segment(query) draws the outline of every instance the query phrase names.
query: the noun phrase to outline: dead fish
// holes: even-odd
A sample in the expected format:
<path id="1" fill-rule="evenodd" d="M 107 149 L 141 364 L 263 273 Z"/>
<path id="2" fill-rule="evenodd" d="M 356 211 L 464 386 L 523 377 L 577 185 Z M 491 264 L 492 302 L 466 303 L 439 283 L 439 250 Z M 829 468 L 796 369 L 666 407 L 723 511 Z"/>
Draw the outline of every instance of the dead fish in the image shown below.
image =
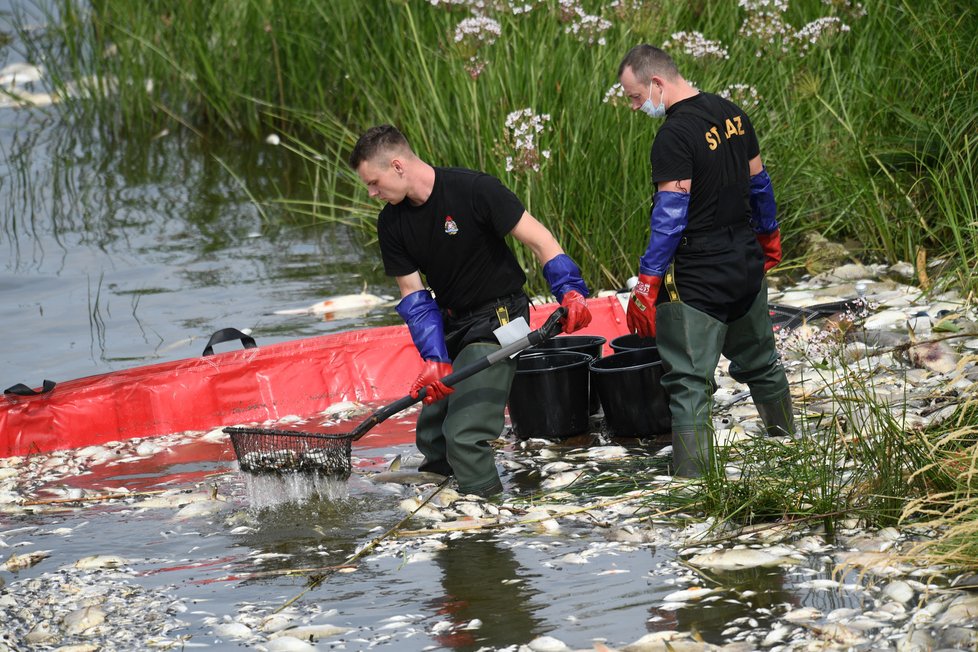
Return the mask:
<path id="1" fill-rule="evenodd" d="M 945 374 L 952 372 L 956 369 L 960 356 L 956 353 L 944 342 L 924 342 L 910 347 L 907 353 L 910 362 L 917 367 L 924 368 L 936 373 Z"/>
<path id="2" fill-rule="evenodd" d="M 128 563 L 127 559 L 114 555 L 96 555 L 82 558 L 75 562 L 74 567 L 83 570 L 88 570 L 108 568 L 117 568 Z"/>
<path id="3" fill-rule="evenodd" d="M 6 65 L 0 72 L 0 86 L 11 88 L 39 81 L 43 76 L 43 68 L 28 63 L 19 62 Z"/>
<path id="4" fill-rule="evenodd" d="M 210 516 L 213 515 L 229 507 L 228 503 L 221 501 L 211 500 L 192 503 L 184 506 L 179 509 L 173 518 L 177 521 Z"/>
<path id="5" fill-rule="evenodd" d="M 823 626 L 819 625 L 810 625 L 809 627 L 818 634 L 836 643 L 851 646 L 859 645 L 867 642 L 867 639 L 852 629 L 838 623 L 831 623 Z"/>
<path id="6" fill-rule="evenodd" d="M 90 606 L 71 612 L 64 617 L 63 622 L 67 634 L 72 635 L 82 634 L 104 622 L 105 618 L 105 613 L 99 608 L 95 606 Z"/>
<path id="7" fill-rule="evenodd" d="M 623 446 L 608 445 L 589 448 L 585 456 L 590 459 L 608 460 L 613 459 L 625 458 L 629 456 L 629 451 Z"/>
<path id="8" fill-rule="evenodd" d="M 445 480 L 445 476 L 436 473 L 416 470 L 415 471 L 405 470 L 401 470 L 401 456 L 399 453 L 391 462 L 386 471 L 376 473 L 367 477 L 370 481 L 376 484 L 389 483 L 403 485 L 428 484 L 438 484 Z"/>
<path id="9" fill-rule="evenodd" d="M 687 561 L 694 566 L 719 570 L 730 570 L 796 564 L 796 560 L 784 554 L 778 554 L 762 549 L 736 548 L 695 555 Z"/>
<path id="10" fill-rule="evenodd" d="M 337 403 L 332 404 L 321 412 L 323 416 L 341 419 L 349 419 L 355 416 L 366 413 L 370 411 L 369 407 L 355 401 L 342 401 Z M 399 454 L 396 459 L 401 459 Z"/>
<path id="11" fill-rule="evenodd" d="M 263 648 L 268 652 L 296 652 L 313 651 L 317 648 L 309 643 L 291 636 L 283 636 L 269 641 Z"/>
<path id="12" fill-rule="evenodd" d="M 569 652 L 570 648 L 562 641 L 554 637 L 543 635 L 532 640 L 525 646 L 533 652 Z"/>
<path id="13" fill-rule="evenodd" d="M 445 520 L 445 516 L 436 509 L 428 505 L 422 505 L 423 498 L 413 497 L 404 500 L 399 503 L 399 507 L 406 512 L 425 519 L 436 521 L 441 521 Z"/>
<path id="14" fill-rule="evenodd" d="M 279 631 L 272 634 L 269 638 L 274 639 L 281 637 L 293 637 L 301 640 L 312 641 L 349 632 L 350 628 L 343 627 L 326 624 L 308 625 L 295 627 Z"/>
<path id="15" fill-rule="evenodd" d="M 60 635 L 57 629 L 48 620 L 43 620 L 36 624 L 25 637 L 25 641 L 33 645 L 39 645 L 51 643 L 59 639 Z"/>
<path id="16" fill-rule="evenodd" d="M 543 480 L 540 485 L 541 489 L 549 491 L 569 486 L 585 475 L 585 470 L 574 470 L 559 472 Z"/>
<path id="17" fill-rule="evenodd" d="M 56 94 L 52 94 L 44 92 L 36 93 L 21 91 L 16 92 L 9 90 L 0 96 L 0 108 L 18 108 L 41 107 L 49 106 L 58 102 L 60 97 Z"/>
<path id="18" fill-rule="evenodd" d="M 782 618 L 787 621 L 793 623 L 813 622 L 821 618 L 823 614 L 819 609 L 812 607 L 799 607 L 801 608 L 794 609 L 784 614 Z"/>
<path id="19" fill-rule="evenodd" d="M 213 627 L 213 632 L 218 636 L 223 638 L 246 639 L 254 635 L 253 629 L 242 623 L 222 623 Z"/>
<path id="20" fill-rule="evenodd" d="M 321 316 L 326 320 L 344 316 L 349 316 L 363 312 L 367 312 L 376 307 L 390 302 L 382 297 L 367 293 L 360 294 L 340 295 L 330 297 L 305 308 L 278 310 L 272 313 L 278 315 L 310 315 Z"/>
<path id="21" fill-rule="evenodd" d="M 687 602 L 700 599 L 715 592 L 715 590 L 707 587 L 692 587 L 688 589 L 675 591 L 667 595 L 663 599 L 664 602 Z"/>
<path id="22" fill-rule="evenodd" d="M 906 327 L 908 318 L 906 312 L 902 310 L 888 309 L 875 314 L 867 318 L 863 325 L 866 330 L 873 331 L 899 327 Z"/>
<path id="23" fill-rule="evenodd" d="M 4 562 L 0 566 L 0 570 L 4 570 L 13 572 L 28 568 L 34 565 L 49 556 L 51 550 L 43 550 L 41 551 L 34 551 L 18 555 L 12 555 Z"/>

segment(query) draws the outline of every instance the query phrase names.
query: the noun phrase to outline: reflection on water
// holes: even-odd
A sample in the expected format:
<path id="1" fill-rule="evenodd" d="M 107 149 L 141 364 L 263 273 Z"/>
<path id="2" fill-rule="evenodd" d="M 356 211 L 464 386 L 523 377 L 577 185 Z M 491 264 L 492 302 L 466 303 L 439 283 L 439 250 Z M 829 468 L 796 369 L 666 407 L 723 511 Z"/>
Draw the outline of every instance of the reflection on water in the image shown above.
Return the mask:
<path id="1" fill-rule="evenodd" d="M 316 315 L 299 317 L 272 314 L 277 310 L 312 304 L 329 296 L 368 293 L 394 295 L 396 286 L 383 273 L 370 236 L 341 225 L 319 223 L 283 209 L 276 199 L 304 200 L 303 175 L 281 149 L 259 143 L 202 144 L 173 132 L 145 142 L 112 138 L 91 130 L 61 123 L 52 112 L 0 109 L 0 290 L 0 324 L 9 337 L 0 354 L 3 388 L 21 382 L 36 387 L 44 377 L 57 382 L 146 363 L 199 356 L 210 334 L 225 327 L 249 328 L 260 345 L 306 336 L 401 322 L 390 307 L 380 306 L 366 314 L 328 321 Z"/>
<path id="2" fill-rule="evenodd" d="M 798 606 L 798 597 L 786 590 L 785 570 L 778 568 L 753 568 L 733 571 L 700 571 L 705 587 L 722 587 L 721 599 L 689 603 L 675 610 L 652 607 L 648 624 L 649 631 L 675 630 L 696 632 L 707 642 L 719 645 L 729 641 L 729 634 L 725 636 L 720 634 L 741 619 L 752 619 L 762 627 L 768 627 L 776 620 L 772 611 L 776 605 L 787 605 Z M 757 628 L 754 624 L 740 627 L 740 629 Z"/>
<path id="3" fill-rule="evenodd" d="M 337 486 L 335 480 L 324 480 L 337 494 L 347 494 L 341 497 L 327 497 L 325 493 L 312 493 L 302 502 L 289 501 L 259 508 L 253 505 L 238 514 L 231 529 L 244 525 L 235 536 L 235 546 L 250 549 L 247 572 L 322 568 L 341 563 L 354 553 L 358 546 L 380 533 L 371 531 L 380 528 L 385 530 L 400 518 L 394 497 L 371 495 L 348 495 L 348 490 Z M 312 487 L 311 480 L 304 488 Z"/>
<path id="4" fill-rule="evenodd" d="M 435 633 L 434 638 L 443 646 L 460 650 L 476 649 L 483 645 L 529 641 L 540 634 L 543 624 L 534 614 L 536 609 L 533 603 L 539 592 L 527 582 L 527 571 L 521 567 L 512 551 L 486 537 L 452 539 L 436 555 L 434 560 L 441 573 L 440 583 L 443 593 L 431 598 L 427 603 L 438 615 L 451 623 L 452 627 Z M 468 627 L 473 620 L 481 621 L 481 625 Z"/>

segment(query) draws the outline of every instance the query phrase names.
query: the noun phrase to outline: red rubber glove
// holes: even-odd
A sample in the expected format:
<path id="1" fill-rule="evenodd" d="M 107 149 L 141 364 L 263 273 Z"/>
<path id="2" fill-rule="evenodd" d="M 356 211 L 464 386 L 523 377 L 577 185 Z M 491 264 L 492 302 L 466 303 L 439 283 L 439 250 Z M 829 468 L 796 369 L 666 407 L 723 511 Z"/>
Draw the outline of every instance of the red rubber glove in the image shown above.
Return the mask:
<path id="1" fill-rule="evenodd" d="M 426 388 L 426 393 L 422 401 L 425 405 L 429 405 L 446 397 L 453 392 L 453 388 L 442 383 L 440 379 L 452 372 L 452 364 L 448 362 L 442 362 L 435 360 L 425 360 L 423 369 L 412 385 L 410 392 L 410 397 L 417 399 L 422 388 Z"/>
<path id="2" fill-rule="evenodd" d="M 567 314 L 560 321 L 564 333 L 572 333 L 587 326 L 591 321 L 592 317 L 586 303 L 585 297 L 575 290 L 570 290 L 564 294 L 561 306 L 567 309 Z"/>
<path id="3" fill-rule="evenodd" d="M 661 283 L 661 277 L 643 274 L 639 274 L 638 282 L 633 289 L 628 305 L 626 315 L 626 322 L 630 331 L 644 337 L 656 337 L 655 319 L 656 315 L 656 301 Z"/>
<path id="4" fill-rule="evenodd" d="M 779 229 L 776 229 L 768 234 L 755 234 L 757 239 L 761 246 L 765 256 L 764 269 L 765 273 L 780 263 L 782 259 L 782 249 Z"/>

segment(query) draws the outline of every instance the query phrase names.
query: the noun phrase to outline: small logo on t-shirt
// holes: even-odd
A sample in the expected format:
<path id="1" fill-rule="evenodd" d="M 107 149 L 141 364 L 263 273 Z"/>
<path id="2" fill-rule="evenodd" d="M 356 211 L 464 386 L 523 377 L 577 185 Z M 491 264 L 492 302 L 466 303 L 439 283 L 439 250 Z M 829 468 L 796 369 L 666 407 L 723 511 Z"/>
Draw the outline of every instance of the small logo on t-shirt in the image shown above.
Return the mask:
<path id="1" fill-rule="evenodd" d="M 446 217 L 444 228 L 446 234 L 451 235 L 456 235 L 459 230 L 457 225 L 450 215 Z"/>

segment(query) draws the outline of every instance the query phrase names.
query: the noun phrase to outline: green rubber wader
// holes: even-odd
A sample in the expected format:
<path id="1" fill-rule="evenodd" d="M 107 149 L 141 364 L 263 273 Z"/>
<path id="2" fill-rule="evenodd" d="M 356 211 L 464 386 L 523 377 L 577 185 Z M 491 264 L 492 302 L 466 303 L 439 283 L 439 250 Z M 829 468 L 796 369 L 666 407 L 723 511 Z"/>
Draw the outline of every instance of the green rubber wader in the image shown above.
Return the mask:
<path id="1" fill-rule="evenodd" d="M 790 436 L 795 434 L 789 385 L 776 346 L 767 299 L 767 287 L 766 280 L 747 314 L 735 321 L 728 324 L 723 353 L 731 362 L 729 369 L 732 378 L 749 386 L 754 403 L 769 436 Z"/>
<path id="2" fill-rule="evenodd" d="M 767 299 L 767 285 L 766 280 L 747 313 L 742 317 L 728 324 L 722 352 L 731 362 L 729 369 L 731 377 L 749 387 L 754 403 L 780 403 L 789 391 L 788 382 L 776 346 Z"/>
<path id="3" fill-rule="evenodd" d="M 656 343 L 662 360 L 664 372 L 661 382 L 669 396 L 673 436 L 673 474 L 685 477 L 700 477 L 712 463 L 714 434 L 712 420 L 713 394 L 716 388 L 714 377 L 727 327 L 723 323 L 698 310 L 679 301 L 658 304 L 656 321 L 657 326 Z"/>
<path id="4" fill-rule="evenodd" d="M 677 301 L 660 304 L 657 309 L 657 343 L 665 372 L 661 381 L 670 396 L 673 436 L 673 457 L 676 474 L 691 477 L 702 475 L 713 460 L 712 396 L 716 389 L 715 372 L 721 353 L 731 361 L 729 372 L 734 379 L 747 385 L 769 434 L 795 434 L 788 383 L 776 346 L 767 301 L 767 285 L 765 281 L 748 311 L 743 317 L 726 324 L 696 309 Z"/>
<path id="5" fill-rule="evenodd" d="M 766 403 L 754 402 L 764 425 L 768 436 L 794 436 L 795 430 L 790 392 L 786 392 L 780 400 Z"/>
<path id="6" fill-rule="evenodd" d="M 492 448 L 489 442 L 499 437 L 504 427 L 504 411 L 517 364 L 514 359 L 505 359 L 454 385 L 454 392 L 445 399 L 423 407 L 417 422 L 416 443 L 425 460 L 420 469 L 456 477 L 460 493 L 491 495 L 502 490 Z M 456 369 L 468 365 L 500 348 L 499 344 L 473 343 L 463 348 L 453 363 Z"/>

